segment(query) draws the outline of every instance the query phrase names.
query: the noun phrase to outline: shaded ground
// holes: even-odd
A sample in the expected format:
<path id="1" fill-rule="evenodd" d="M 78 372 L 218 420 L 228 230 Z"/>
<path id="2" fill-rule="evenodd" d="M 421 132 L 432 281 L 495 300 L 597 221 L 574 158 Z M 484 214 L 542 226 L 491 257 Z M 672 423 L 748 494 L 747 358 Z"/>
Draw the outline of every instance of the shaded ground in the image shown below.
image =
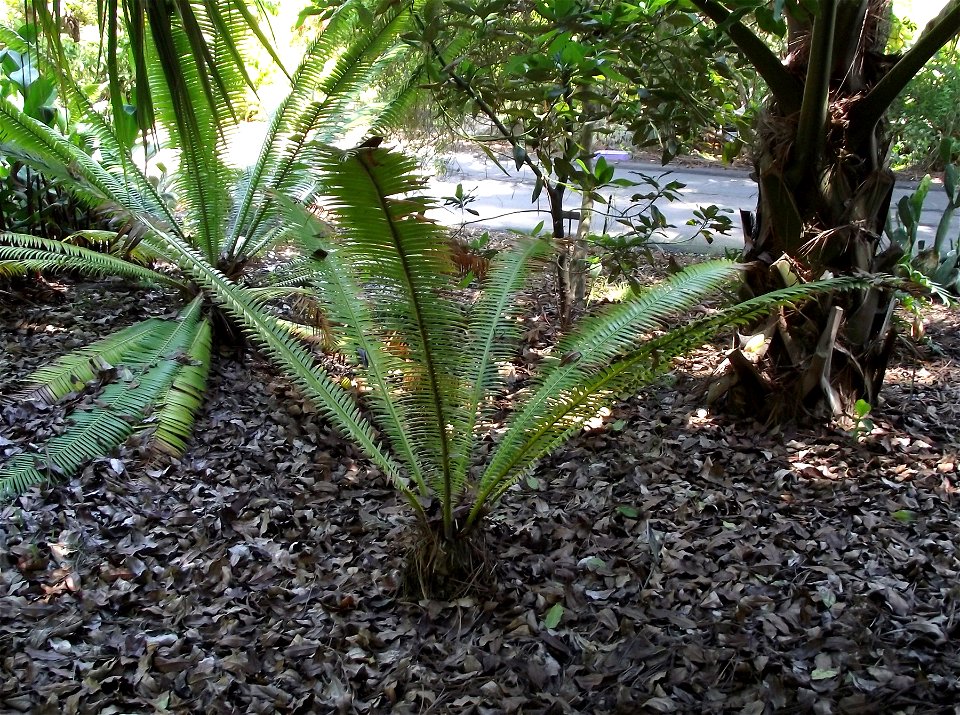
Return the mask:
<path id="1" fill-rule="evenodd" d="M 358 454 L 312 417 L 312 411 L 260 358 L 221 361 L 194 448 L 182 463 L 145 465 L 131 445 L 116 459 L 99 459 L 66 485 L 28 495 L 0 510 L 0 712 L 275 713 L 780 713 L 955 713 L 960 699 L 960 545 L 957 511 L 959 313 L 939 308 L 929 316 L 929 332 L 939 349 L 902 350 L 871 434 L 857 438 L 836 428 L 764 434 L 754 425 L 709 415 L 700 408 L 699 386 L 722 352 L 708 347 L 677 366 L 672 385 L 663 385 L 616 409 L 604 428 L 582 435 L 540 468 L 535 479 L 511 492 L 494 520 L 491 551 L 500 557 L 499 582 L 491 597 L 453 602 L 405 602 L 395 593 L 409 518 L 387 485 Z M 84 286 L 60 307 L 0 308 L 3 384 L 67 350 L 168 305 L 160 296 L 104 283 Z M 63 427 L 62 411 L 15 403 L 0 411 L 0 457 Z M 564 608 L 556 628 L 545 627 L 547 612 L 559 602 Z"/>

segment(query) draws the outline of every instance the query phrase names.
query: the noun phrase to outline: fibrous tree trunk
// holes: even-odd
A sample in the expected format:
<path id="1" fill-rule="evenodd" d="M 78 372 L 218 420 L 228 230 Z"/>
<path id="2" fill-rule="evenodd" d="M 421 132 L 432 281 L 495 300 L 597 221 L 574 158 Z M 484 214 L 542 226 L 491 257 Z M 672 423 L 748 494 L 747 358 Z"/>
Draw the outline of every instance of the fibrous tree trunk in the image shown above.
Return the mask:
<path id="1" fill-rule="evenodd" d="M 960 1 L 953 0 L 915 46 L 901 58 L 884 54 L 890 30 L 889 0 L 819 0 L 816 13 L 789 15 L 786 57 L 778 58 L 742 24 L 733 21 L 723 4 L 710 0 L 694 0 L 703 13 L 718 23 L 726 23 L 731 37 L 744 51 L 770 86 L 770 96 L 758 122 L 755 174 L 760 189 L 757 211 L 749 223 L 744 258 L 750 265 L 746 286 L 757 295 L 793 282 L 813 280 L 828 275 L 891 273 L 902 254 L 882 237 L 895 182 L 888 163 L 889 142 L 883 120 L 884 110 L 931 55 L 960 28 Z M 895 295 L 882 285 L 807 304 L 801 311 L 789 312 L 759 330 L 769 341 L 761 348 L 731 356 L 728 373 L 713 395 L 725 394 L 735 405 L 777 421 L 808 414 L 851 414 L 853 403 L 860 399 L 875 404 L 894 342 Z"/>

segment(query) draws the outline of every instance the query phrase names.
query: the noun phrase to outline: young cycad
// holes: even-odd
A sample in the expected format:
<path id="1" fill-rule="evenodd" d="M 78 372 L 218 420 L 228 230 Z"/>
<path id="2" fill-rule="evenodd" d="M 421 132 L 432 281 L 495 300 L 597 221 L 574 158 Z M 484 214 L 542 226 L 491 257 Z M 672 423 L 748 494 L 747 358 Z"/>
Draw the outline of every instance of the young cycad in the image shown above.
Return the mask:
<path id="1" fill-rule="evenodd" d="M 537 238 L 521 239 L 494 259 L 475 301 L 458 296 L 449 245 L 440 226 L 422 217 L 428 202 L 417 194 L 421 187 L 412 160 L 382 148 L 363 148 L 345 152 L 335 149 L 318 150 L 328 203 L 341 231 L 322 246 L 309 216 L 302 210 L 299 237 L 305 251 L 318 256 L 314 285 L 346 356 L 357 356 L 355 370 L 373 425 L 358 412 L 325 411 L 346 433 L 381 435 L 368 443 L 368 450 L 405 496 L 419 522 L 410 563 L 411 586 L 424 594 L 449 596 L 468 586 L 481 559 L 476 546 L 484 516 L 512 485 L 536 467 L 537 463 L 625 391 L 635 389 L 669 368 L 672 358 L 705 342 L 726 326 L 746 323 L 790 301 L 857 284 L 852 279 L 789 288 L 669 329 L 669 321 L 736 279 L 740 267 L 730 262 L 714 261 L 694 266 L 664 282 L 579 322 L 543 364 L 529 387 L 513 397 L 515 407 L 491 451 L 480 463 L 478 443 L 485 436 L 494 399 L 504 391 L 500 368 L 513 357 L 517 342 L 517 296 L 550 246 Z M 327 398 L 307 390 L 323 409 Z"/>

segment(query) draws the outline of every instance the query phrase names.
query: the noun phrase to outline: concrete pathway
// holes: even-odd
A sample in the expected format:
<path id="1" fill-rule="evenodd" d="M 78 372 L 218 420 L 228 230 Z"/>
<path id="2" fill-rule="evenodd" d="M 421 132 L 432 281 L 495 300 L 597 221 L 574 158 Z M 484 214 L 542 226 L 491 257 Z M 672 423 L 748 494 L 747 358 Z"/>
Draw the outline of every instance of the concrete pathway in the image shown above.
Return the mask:
<path id="1" fill-rule="evenodd" d="M 617 169 L 617 177 L 636 179 L 632 171 L 656 177 L 669 172 L 662 182 L 677 181 L 686 185 L 680 192 L 682 199 L 674 202 L 660 201 L 657 206 L 675 227 L 657 240 L 667 249 L 722 253 L 725 248 L 740 249 L 743 245 L 739 209 L 755 210 L 758 189 L 747 171 L 720 167 L 663 167 L 658 164 L 619 159 L 609 160 Z M 485 157 L 463 153 L 444 156 L 446 175 L 429 180 L 429 193 L 438 200 L 454 194 L 459 183 L 465 191 L 476 198 L 468 206 L 480 214 L 475 216 L 457 209 L 438 208 L 428 214 L 445 225 L 458 226 L 463 222 L 486 229 L 531 231 L 541 220 L 549 223 L 548 203 L 545 194 L 536 202 L 531 201 L 535 178 L 525 166 L 520 172 L 505 164 L 510 171 L 508 176 Z M 689 240 L 694 228 L 685 225 L 697 207 L 711 204 L 732 209 L 733 228 L 728 236 L 718 236 L 710 246 L 701 239 Z M 934 184 L 925 203 L 919 239 L 930 243 L 946 204 L 946 198 L 941 186 Z M 613 190 L 614 204 L 621 209 L 629 207 L 631 195 L 646 189 L 638 187 Z M 898 182 L 893 203 L 916 188 L 915 182 Z M 579 210 L 579 196 L 574 194 L 565 201 L 565 209 Z M 960 219 L 955 218 L 951 235 L 955 241 L 960 232 Z M 612 222 L 608 232 L 615 234 L 626 230 L 623 226 Z M 594 230 L 602 229 L 602 221 L 594 220 Z"/>

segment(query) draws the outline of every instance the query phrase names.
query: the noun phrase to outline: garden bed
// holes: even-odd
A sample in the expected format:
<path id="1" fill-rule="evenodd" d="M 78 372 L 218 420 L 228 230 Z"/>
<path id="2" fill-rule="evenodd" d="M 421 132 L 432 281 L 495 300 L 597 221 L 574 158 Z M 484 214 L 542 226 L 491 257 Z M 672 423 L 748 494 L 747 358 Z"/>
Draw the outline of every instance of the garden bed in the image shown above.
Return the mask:
<path id="1" fill-rule="evenodd" d="M 409 601 L 397 592 L 410 516 L 387 483 L 352 447 L 314 417 L 315 411 L 259 356 L 221 361 L 190 452 L 178 463 L 143 461 L 135 444 L 84 469 L 80 476 L 52 489 L 34 490 L 0 511 L 0 711 L 45 713 L 164 712 L 338 713 L 951 712 L 960 698 L 960 523 L 957 519 L 960 312 L 937 307 L 927 317 L 932 345 L 900 349 L 870 433 L 857 435 L 835 428 L 764 431 L 760 425 L 709 414 L 701 407 L 703 382 L 722 358 L 723 346 L 708 346 L 677 364 L 668 381 L 617 407 L 602 426 L 576 438 L 509 494 L 492 519 L 491 553 L 498 559 L 497 582 L 487 594 L 454 602 Z M 69 304 L 0 307 L 5 383 L 59 354 L 170 304 L 159 295 L 105 282 L 71 288 Z M 16 403 L 0 411 L 0 457 L 64 427 L 62 409 Z"/>

